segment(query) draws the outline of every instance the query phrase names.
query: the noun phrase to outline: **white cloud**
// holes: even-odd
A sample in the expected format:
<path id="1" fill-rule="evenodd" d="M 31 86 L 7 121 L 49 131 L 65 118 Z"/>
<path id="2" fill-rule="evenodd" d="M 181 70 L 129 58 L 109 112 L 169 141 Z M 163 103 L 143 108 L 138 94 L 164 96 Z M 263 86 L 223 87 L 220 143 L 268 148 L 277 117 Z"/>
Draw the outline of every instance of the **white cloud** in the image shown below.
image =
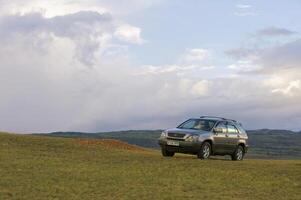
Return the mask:
<path id="1" fill-rule="evenodd" d="M 209 70 L 214 68 L 214 66 L 207 66 L 189 65 L 165 65 L 159 66 L 148 65 L 140 67 L 140 70 L 133 75 L 149 75 L 154 74 L 152 75 L 167 73 L 177 73 L 175 74 L 180 75 L 183 73 L 187 71 L 198 71 Z"/>
<path id="2" fill-rule="evenodd" d="M 193 62 L 198 61 L 196 62 L 203 61 L 209 58 L 210 54 L 209 50 L 205 49 L 197 48 L 193 48 L 195 49 L 190 49 L 186 50 L 186 52 L 183 57 L 183 60 L 187 62 Z"/>
<path id="3" fill-rule="evenodd" d="M 231 69 L 235 70 L 239 72 L 252 72 L 257 71 L 261 69 L 261 66 L 251 63 L 253 62 L 249 60 L 239 60 L 235 63 L 237 64 L 232 64 L 227 67 L 230 69 Z"/>
<path id="4" fill-rule="evenodd" d="M 192 86 L 191 90 L 192 94 L 199 96 L 204 96 L 208 95 L 209 91 L 209 81 L 205 80 L 201 80 L 203 81 L 199 81 Z"/>
<path id="5" fill-rule="evenodd" d="M 85 1 L 77 0 L 73 1 L 63 0 L 54 0 L 50 1 L 46 0 L 25 0 L 21 1 L 17 0 L 9 0 L 11 1 L 6 1 L 1 4 L 0 8 L 1 14 L 7 14 L 14 15 L 19 14 L 23 15 L 29 13 L 36 12 L 43 13 L 45 17 L 49 18 L 62 15 L 65 15 L 82 11 L 92 11 L 101 13 L 105 13 L 110 12 L 102 5 L 95 3 L 91 5 L 91 1 Z"/>
<path id="6" fill-rule="evenodd" d="M 248 4 L 238 4 L 234 7 L 236 7 L 236 11 L 235 11 L 234 15 L 242 17 L 249 16 L 257 16 L 258 14 L 258 13 L 254 7 L 252 5 Z"/>
<path id="7" fill-rule="evenodd" d="M 119 40 L 126 42 L 137 44 L 141 44 L 145 41 L 141 38 L 141 29 L 137 27 L 126 24 L 122 24 L 124 25 L 119 26 L 116 30 L 114 34 Z"/>
<path id="8" fill-rule="evenodd" d="M 165 65 L 147 65 L 141 66 L 139 70 L 135 75 L 152 75 L 168 73 L 173 73 L 179 76 L 184 76 L 188 74 L 195 73 L 193 74 L 200 73 L 200 71 L 204 71 L 211 70 L 215 68 L 210 62 L 211 53 L 206 49 L 195 48 L 193 49 L 186 49 L 186 51 L 185 52 L 175 64 Z"/>
<path id="9" fill-rule="evenodd" d="M 294 92 L 300 93 L 301 91 L 300 92 L 301 86 L 301 81 L 299 80 L 293 80 L 295 81 L 290 81 L 286 87 L 284 88 L 277 88 L 272 90 L 272 93 L 280 93 L 284 95 L 292 95 L 296 94 Z"/>
<path id="10" fill-rule="evenodd" d="M 237 4 L 236 7 L 240 9 L 248 9 L 252 7 L 252 5 L 246 4 Z"/>
<path id="11" fill-rule="evenodd" d="M 46 17 L 52 17 L 60 15 L 64 15 L 73 13 L 81 11 L 92 11 L 102 13 L 110 13 L 118 15 L 123 15 L 131 13 L 159 4 L 165 0 L 162 0 L 107 0 L 71 0 L 73 1 L 67 0 L 21 0 L 13 0 L 5 1 L 7 0 L 2 0 L 0 6 L 0 14 L 25 14 L 31 12 L 43 12 Z"/>

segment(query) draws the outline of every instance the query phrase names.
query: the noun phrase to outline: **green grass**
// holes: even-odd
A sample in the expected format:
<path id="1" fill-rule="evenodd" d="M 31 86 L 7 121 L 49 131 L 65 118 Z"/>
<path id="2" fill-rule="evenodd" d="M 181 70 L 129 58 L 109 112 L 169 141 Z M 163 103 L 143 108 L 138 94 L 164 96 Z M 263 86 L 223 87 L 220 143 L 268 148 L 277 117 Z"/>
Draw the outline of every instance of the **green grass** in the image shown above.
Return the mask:
<path id="1" fill-rule="evenodd" d="M 221 159 L 199 160 L 194 156 L 177 155 L 172 158 L 162 158 L 160 152 L 155 150 L 143 151 L 138 149 L 130 151 L 107 147 L 100 144 L 84 145 L 79 143 L 77 139 L 57 138 L 34 136 L 0 134 L 0 199 L 78 199 L 82 200 L 91 199 L 172 199 L 251 199 L 284 199 L 301 199 L 301 160 L 246 160 L 239 162 Z"/>

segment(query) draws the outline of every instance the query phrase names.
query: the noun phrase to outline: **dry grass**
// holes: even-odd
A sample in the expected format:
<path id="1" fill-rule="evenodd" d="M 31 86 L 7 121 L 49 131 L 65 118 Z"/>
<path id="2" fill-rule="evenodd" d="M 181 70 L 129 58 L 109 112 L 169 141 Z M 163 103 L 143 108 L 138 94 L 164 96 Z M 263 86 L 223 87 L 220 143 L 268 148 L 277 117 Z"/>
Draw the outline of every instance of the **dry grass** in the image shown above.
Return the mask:
<path id="1" fill-rule="evenodd" d="M 83 146 L 100 146 L 108 149 L 123 150 L 139 152 L 145 152 L 150 151 L 146 149 L 135 145 L 131 145 L 127 143 L 118 140 L 112 139 L 76 139 L 75 142 Z"/>

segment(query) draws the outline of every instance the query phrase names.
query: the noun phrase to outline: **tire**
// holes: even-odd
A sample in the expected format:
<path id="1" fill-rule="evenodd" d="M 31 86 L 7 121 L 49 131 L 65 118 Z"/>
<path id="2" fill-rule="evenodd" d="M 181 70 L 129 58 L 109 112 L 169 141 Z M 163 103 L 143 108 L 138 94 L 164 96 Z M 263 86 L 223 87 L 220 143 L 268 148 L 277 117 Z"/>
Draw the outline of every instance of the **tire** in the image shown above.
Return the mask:
<path id="1" fill-rule="evenodd" d="M 239 145 L 231 156 L 232 160 L 237 161 L 243 160 L 244 156 L 244 149 L 242 145 Z"/>
<path id="2" fill-rule="evenodd" d="M 173 157 L 175 153 L 175 152 L 168 151 L 166 148 L 162 147 L 161 150 L 163 156 L 166 157 Z"/>
<path id="3" fill-rule="evenodd" d="M 208 159 L 210 157 L 211 153 L 211 144 L 208 142 L 204 142 L 201 147 L 201 148 L 198 153 L 197 156 L 199 159 Z"/>

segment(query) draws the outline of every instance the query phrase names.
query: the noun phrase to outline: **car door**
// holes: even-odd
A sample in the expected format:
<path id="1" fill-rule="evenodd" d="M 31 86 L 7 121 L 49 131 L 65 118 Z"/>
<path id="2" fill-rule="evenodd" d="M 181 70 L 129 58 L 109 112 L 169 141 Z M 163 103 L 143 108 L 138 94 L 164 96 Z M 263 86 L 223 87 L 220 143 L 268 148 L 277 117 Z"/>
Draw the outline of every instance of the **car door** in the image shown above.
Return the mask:
<path id="1" fill-rule="evenodd" d="M 227 130 L 228 134 L 227 141 L 227 150 L 229 153 L 233 153 L 235 150 L 237 146 L 239 138 L 240 137 L 238 129 L 237 129 L 233 123 L 229 122 L 227 124 Z"/>
<path id="2" fill-rule="evenodd" d="M 214 139 L 214 153 L 217 154 L 221 154 L 221 155 L 225 154 L 225 152 L 227 148 L 226 141 L 227 133 L 227 129 L 226 122 L 222 121 L 218 123 L 215 128 L 218 128 L 222 130 L 222 131 L 218 133 L 214 133 L 213 137 Z"/>

